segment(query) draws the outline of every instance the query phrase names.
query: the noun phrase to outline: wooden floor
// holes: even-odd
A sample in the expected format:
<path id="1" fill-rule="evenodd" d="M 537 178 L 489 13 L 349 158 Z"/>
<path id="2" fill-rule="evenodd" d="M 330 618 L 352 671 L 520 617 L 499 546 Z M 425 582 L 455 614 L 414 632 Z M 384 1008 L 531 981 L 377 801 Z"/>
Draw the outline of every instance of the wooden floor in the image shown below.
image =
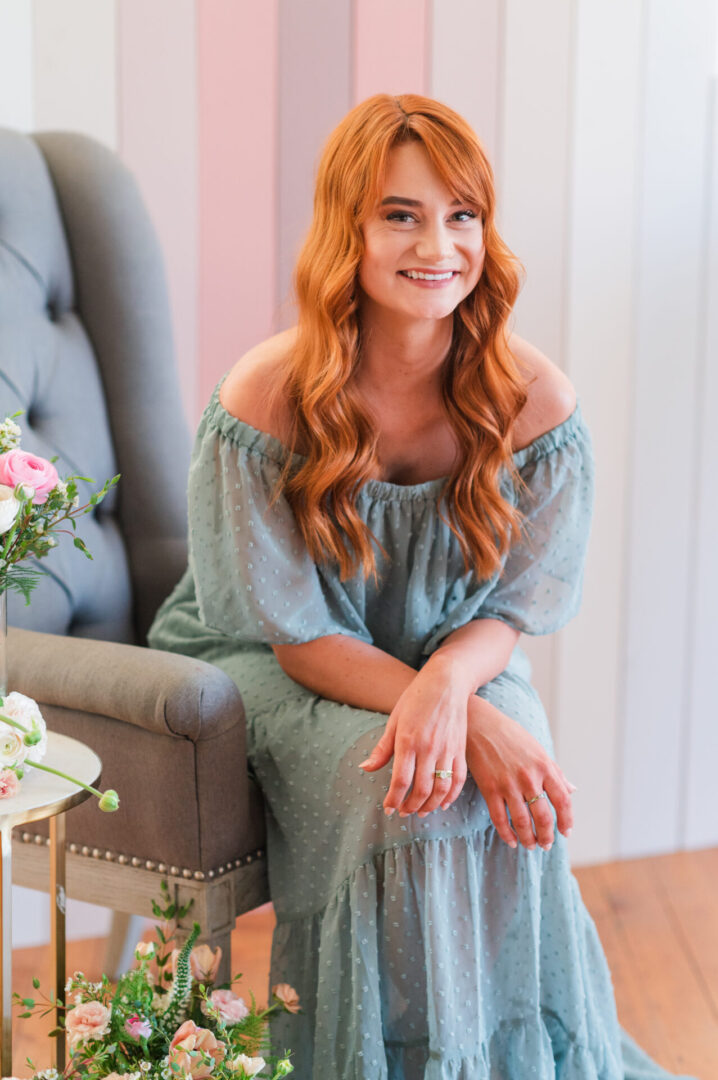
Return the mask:
<path id="1" fill-rule="evenodd" d="M 667 1070 L 705 1080 L 718 1080 L 718 848 L 646 859 L 616 862 L 574 871 L 584 900 L 598 928 L 613 977 L 619 1020 L 639 1044 Z M 239 918 L 232 937 L 233 971 L 244 973 L 238 992 L 252 988 L 259 1004 L 266 1004 L 270 943 L 275 920 L 270 904 Z M 25 1059 L 28 1054 L 39 1068 L 51 1065 L 49 1044 L 44 1033 L 51 1028 L 48 1020 L 14 1020 L 14 1075 L 22 1078 L 30 1075 Z M 37 973 L 46 989 L 49 985 L 49 951 L 46 947 L 16 950 L 13 959 L 14 988 L 24 995 L 32 994 L 31 977 Z M 68 971 L 80 970 L 95 980 L 101 976 L 105 940 L 98 939 L 68 943 Z"/>

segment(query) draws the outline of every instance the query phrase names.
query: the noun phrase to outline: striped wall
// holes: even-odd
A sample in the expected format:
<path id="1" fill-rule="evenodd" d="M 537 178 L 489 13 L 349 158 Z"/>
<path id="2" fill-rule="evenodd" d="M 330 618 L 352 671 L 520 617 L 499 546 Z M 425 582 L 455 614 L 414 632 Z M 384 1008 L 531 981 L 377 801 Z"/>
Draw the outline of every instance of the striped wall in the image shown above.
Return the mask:
<path id="1" fill-rule="evenodd" d="M 216 381 L 249 346 L 294 321 L 290 274 L 310 217 L 314 170 L 325 137 L 351 106 L 376 91 L 419 91 L 438 97 L 464 113 L 482 138 L 496 169 L 500 229 L 529 272 L 515 311 L 515 328 L 563 366 L 574 382 L 593 434 L 597 460 L 597 499 L 581 614 L 558 636 L 522 640 L 534 663 L 536 684 L 549 712 L 560 763 L 575 784 L 576 827 L 570 842 L 574 864 L 718 843 L 712 764 L 718 759 L 718 716 L 712 675 L 718 643 L 718 563 L 714 556 L 718 517 L 718 112 L 718 0 L 666 5 L 655 0 L 541 0 L 262 0 L 4 0 L 0 7 L 0 123 L 24 129 L 65 128 L 86 131 L 116 150 L 137 175 L 165 249 L 186 413 L 193 425 Z"/>

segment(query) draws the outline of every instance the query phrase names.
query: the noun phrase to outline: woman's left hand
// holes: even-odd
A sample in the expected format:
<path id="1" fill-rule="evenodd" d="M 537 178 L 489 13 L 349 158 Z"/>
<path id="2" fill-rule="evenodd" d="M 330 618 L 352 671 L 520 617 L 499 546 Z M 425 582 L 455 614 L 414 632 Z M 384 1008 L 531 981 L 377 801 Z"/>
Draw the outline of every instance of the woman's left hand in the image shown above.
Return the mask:
<path id="1" fill-rule="evenodd" d="M 383 803 L 387 815 L 398 809 L 401 816 L 416 812 L 422 817 L 441 806 L 445 809 L 459 796 L 466 779 L 467 693 L 442 663 L 429 661 L 417 674 L 398 700 L 388 719 L 384 733 L 367 759 L 360 766 L 371 772 L 383 767 L 394 757 L 390 787 Z M 435 770 L 452 770 L 453 777 L 444 779 L 435 776 Z M 411 795 L 406 796 L 413 781 Z"/>

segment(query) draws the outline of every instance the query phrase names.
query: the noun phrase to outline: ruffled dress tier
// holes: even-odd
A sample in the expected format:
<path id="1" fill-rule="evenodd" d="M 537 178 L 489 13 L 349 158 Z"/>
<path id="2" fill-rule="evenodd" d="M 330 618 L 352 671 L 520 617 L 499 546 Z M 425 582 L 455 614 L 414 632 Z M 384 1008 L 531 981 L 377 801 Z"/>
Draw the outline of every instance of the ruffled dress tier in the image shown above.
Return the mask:
<path id="1" fill-rule="evenodd" d="M 668 1080 L 670 1075 L 647 1056 L 618 1024 L 611 977 L 599 938 L 570 868 L 565 839 L 557 830 L 552 850 L 511 848 L 500 839 L 471 775 L 453 806 L 425 817 L 387 818 L 382 809 L 392 765 L 370 775 L 358 768 L 385 728 L 387 715 L 326 700 L 287 677 L 270 648 L 340 633 L 373 644 L 418 669 L 448 633 L 474 619 L 499 619 L 526 634 L 552 634 L 578 613 L 594 493 L 594 462 L 590 435 L 578 402 L 569 418 L 513 455 L 529 491 L 519 497 L 506 470 L 502 492 L 528 516 L 527 534 L 489 580 L 465 571 L 459 543 L 438 514 L 444 480 L 406 486 L 369 479 L 358 492 L 358 510 L 388 554 L 378 559 L 379 584 L 358 575 L 341 583 L 337 568 L 312 562 L 286 498 L 268 505 L 287 451 L 277 439 L 228 414 L 219 401 L 220 382 L 201 417 L 188 478 L 190 566 L 160 609 L 150 632 L 150 645 L 213 662 L 235 680 L 245 701 L 249 766 L 265 797 L 269 883 L 277 920 L 272 946 L 270 983 L 289 982 L 300 994 L 302 1013 L 273 1015 L 270 1032 L 277 1053 L 291 1048 L 298 1080 Z M 555 757 L 547 715 L 532 683 L 530 662 L 518 644 L 505 671 L 477 692 L 522 725 Z"/>

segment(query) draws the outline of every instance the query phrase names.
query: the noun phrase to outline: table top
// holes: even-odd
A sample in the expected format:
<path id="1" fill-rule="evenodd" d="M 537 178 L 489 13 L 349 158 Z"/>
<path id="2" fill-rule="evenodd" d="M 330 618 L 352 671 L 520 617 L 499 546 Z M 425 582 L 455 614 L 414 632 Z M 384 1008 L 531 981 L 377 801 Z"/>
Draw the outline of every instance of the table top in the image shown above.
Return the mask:
<path id="1" fill-rule="evenodd" d="M 0 800 L 0 828 L 6 828 L 56 815 L 90 797 L 90 793 L 80 786 L 58 776 L 34 768 L 30 765 L 26 769 L 17 795 Z M 47 749 L 41 763 L 69 774 L 87 784 L 94 784 L 101 772 L 102 763 L 97 754 L 81 741 L 58 733 L 47 731 Z"/>

